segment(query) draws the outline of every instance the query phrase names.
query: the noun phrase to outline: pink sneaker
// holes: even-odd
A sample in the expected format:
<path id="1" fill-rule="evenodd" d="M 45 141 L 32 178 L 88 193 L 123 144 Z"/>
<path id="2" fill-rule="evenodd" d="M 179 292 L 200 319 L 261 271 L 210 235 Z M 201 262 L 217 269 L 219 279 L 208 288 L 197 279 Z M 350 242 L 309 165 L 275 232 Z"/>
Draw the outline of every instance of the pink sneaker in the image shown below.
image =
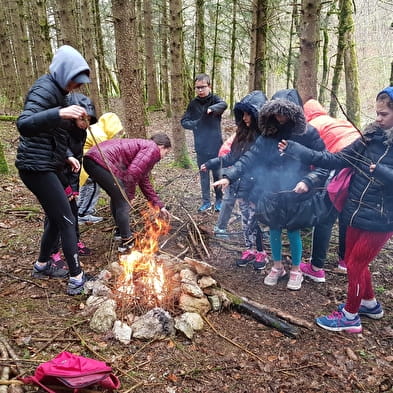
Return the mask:
<path id="1" fill-rule="evenodd" d="M 300 290 L 303 280 L 303 275 L 301 271 L 290 271 L 290 277 L 287 284 L 287 289 L 294 290 Z"/>
<path id="2" fill-rule="evenodd" d="M 255 260 L 256 255 L 256 251 L 252 250 L 246 250 L 244 251 L 243 252 L 241 258 L 236 261 L 236 265 L 239 267 L 243 267 L 247 265 L 249 263 Z"/>
<path id="3" fill-rule="evenodd" d="M 264 251 L 257 251 L 255 255 L 255 259 L 253 263 L 253 266 L 255 270 L 261 270 L 265 269 L 266 265 L 268 261 L 268 257 L 266 252 Z"/>
<path id="4" fill-rule="evenodd" d="M 325 282 L 325 270 L 321 269 L 317 271 L 313 270 L 312 265 L 311 263 L 306 263 L 302 262 L 300 265 L 300 270 L 302 271 L 303 275 L 307 277 L 316 282 L 320 283 Z"/>
<path id="5" fill-rule="evenodd" d="M 269 286 L 273 286 L 277 284 L 278 280 L 286 275 L 286 272 L 284 268 L 280 269 L 277 269 L 273 267 L 272 268 L 269 274 L 265 277 L 264 282 L 264 284 Z"/>
<path id="6" fill-rule="evenodd" d="M 344 260 L 340 259 L 338 263 L 338 269 L 342 270 L 343 271 L 347 272 L 347 269 L 346 264 Z"/>

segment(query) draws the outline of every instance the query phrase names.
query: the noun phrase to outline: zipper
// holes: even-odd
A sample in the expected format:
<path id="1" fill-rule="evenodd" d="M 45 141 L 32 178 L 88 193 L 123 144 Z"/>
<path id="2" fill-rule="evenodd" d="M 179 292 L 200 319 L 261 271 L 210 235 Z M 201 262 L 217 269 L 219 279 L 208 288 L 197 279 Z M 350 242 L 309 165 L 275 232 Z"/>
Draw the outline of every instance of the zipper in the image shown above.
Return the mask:
<path id="1" fill-rule="evenodd" d="M 372 183 L 374 182 L 374 178 L 372 176 L 362 193 L 357 207 L 351 216 L 349 223 L 349 226 L 352 226 L 353 221 L 358 212 L 359 212 L 363 199 L 364 196 L 371 184 Z M 380 162 L 387 154 L 391 146 L 389 146 L 391 145 L 387 146 L 385 151 L 376 162 L 376 165 L 380 163 Z M 380 212 L 381 217 L 383 213 L 383 204 L 384 206 L 383 200 L 383 196 L 382 198 Z"/>

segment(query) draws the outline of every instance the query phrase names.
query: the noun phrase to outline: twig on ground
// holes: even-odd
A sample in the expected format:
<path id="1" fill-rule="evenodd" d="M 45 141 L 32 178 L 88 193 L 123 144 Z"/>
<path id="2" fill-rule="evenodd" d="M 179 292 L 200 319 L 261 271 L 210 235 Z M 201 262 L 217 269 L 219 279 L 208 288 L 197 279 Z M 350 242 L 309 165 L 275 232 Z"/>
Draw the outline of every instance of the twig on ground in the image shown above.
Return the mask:
<path id="1" fill-rule="evenodd" d="M 233 345 L 237 347 L 251 356 L 256 359 L 263 363 L 265 363 L 265 360 L 264 360 L 257 355 L 245 348 L 235 342 L 229 338 L 220 333 L 205 316 L 202 316 L 203 319 L 216 334 L 227 341 Z"/>

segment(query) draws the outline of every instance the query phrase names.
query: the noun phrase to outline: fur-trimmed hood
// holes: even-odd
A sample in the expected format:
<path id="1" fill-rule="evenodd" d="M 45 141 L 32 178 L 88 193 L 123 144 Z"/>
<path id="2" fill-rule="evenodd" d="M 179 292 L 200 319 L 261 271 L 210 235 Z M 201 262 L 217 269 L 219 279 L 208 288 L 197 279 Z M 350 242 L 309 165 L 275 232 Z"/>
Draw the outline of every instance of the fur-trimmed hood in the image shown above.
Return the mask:
<path id="1" fill-rule="evenodd" d="M 290 124 L 290 133 L 296 135 L 301 135 L 305 133 L 307 128 L 307 124 L 302 107 L 286 99 L 274 99 L 264 105 L 261 110 L 259 115 L 258 124 L 261 134 L 265 136 L 273 136 L 279 133 L 283 127 L 277 121 L 274 115 L 278 114 L 288 117 Z M 287 128 L 285 124 L 284 128 Z"/>
<path id="2" fill-rule="evenodd" d="M 373 134 L 383 131 L 386 137 L 386 138 L 383 143 L 388 146 L 389 145 L 393 145 L 393 127 L 385 130 L 380 127 L 377 122 L 374 122 L 370 124 L 364 129 L 363 135 L 366 140 L 371 140 Z"/>

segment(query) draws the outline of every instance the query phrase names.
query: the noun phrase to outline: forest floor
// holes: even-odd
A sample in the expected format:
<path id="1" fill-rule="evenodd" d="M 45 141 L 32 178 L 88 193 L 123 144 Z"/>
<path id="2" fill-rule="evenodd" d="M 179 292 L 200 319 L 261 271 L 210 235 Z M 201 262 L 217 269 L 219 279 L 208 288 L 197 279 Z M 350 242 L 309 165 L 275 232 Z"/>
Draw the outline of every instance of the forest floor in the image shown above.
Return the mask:
<path id="1" fill-rule="evenodd" d="M 288 291 L 284 280 L 274 287 L 264 286 L 263 280 L 269 268 L 259 272 L 254 271 L 251 266 L 237 268 L 233 263 L 243 249 L 237 220 L 228 228 L 235 233 L 229 240 L 218 240 L 211 232 L 219 214 L 212 211 L 202 214 L 196 212 L 201 201 L 197 168 L 189 169 L 173 168 L 169 156 L 153 169 L 155 187 L 174 217 L 171 232 L 160 240 L 161 244 L 176 232 L 160 251 L 176 257 L 189 245 L 189 250 L 182 255 L 205 261 L 218 268 L 214 277 L 220 285 L 254 301 L 275 308 L 309 322 L 311 328 L 299 327 L 301 334 L 293 339 L 246 316 L 230 309 L 209 313 L 206 317 L 209 322 L 190 340 L 179 333 L 171 339 L 147 342 L 134 340 L 128 345 L 121 344 L 108 334 L 98 334 L 89 329 L 88 319 L 82 314 L 87 296 L 70 297 L 65 294 L 66 280 L 38 280 L 31 277 L 32 264 L 37 257 L 43 222 L 43 214 L 34 197 L 21 182 L 13 166 L 18 137 L 14 124 L 4 123 L 0 126 L 1 139 L 5 147 L 11 174 L 0 178 L 0 335 L 10 344 L 19 360 L 11 361 L 0 359 L 0 368 L 17 363 L 20 375 L 31 375 L 39 364 L 52 358 L 63 350 L 107 361 L 113 368 L 122 383 L 121 392 L 159 393 L 214 392 L 246 393 L 371 392 L 393 392 L 393 243 L 389 242 L 372 265 L 374 286 L 385 311 L 384 319 L 377 321 L 362 319 L 363 333 L 358 335 L 328 332 L 313 324 L 315 317 L 329 313 L 345 299 L 347 276 L 337 271 L 337 236 L 333 235 L 326 269 L 327 277 L 326 283 L 314 283 L 306 278 L 300 291 Z M 113 224 L 104 192 L 97 213 L 105 218 L 100 224 L 81 226 L 83 242 L 94 251 L 92 255 L 82 258 L 84 269 L 94 275 L 118 259 L 111 231 Z M 192 220 L 202 230 L 209 257 L 202 247 L 195 247 L 190 243 L 185 222 Z M 150 130 L 171 132 L 170 123 L 157 114 L 152 117 Z M 304 259 L 310 256 L 310 232 L 304 232 Z M 224 128 L 227 134 L 232 128 L 230 119 L 224 121 Z M 193 155 L 191 132 L 187 137 Z M 25 391 L 33 391 L 34 387 L 24 386 Z"/>

